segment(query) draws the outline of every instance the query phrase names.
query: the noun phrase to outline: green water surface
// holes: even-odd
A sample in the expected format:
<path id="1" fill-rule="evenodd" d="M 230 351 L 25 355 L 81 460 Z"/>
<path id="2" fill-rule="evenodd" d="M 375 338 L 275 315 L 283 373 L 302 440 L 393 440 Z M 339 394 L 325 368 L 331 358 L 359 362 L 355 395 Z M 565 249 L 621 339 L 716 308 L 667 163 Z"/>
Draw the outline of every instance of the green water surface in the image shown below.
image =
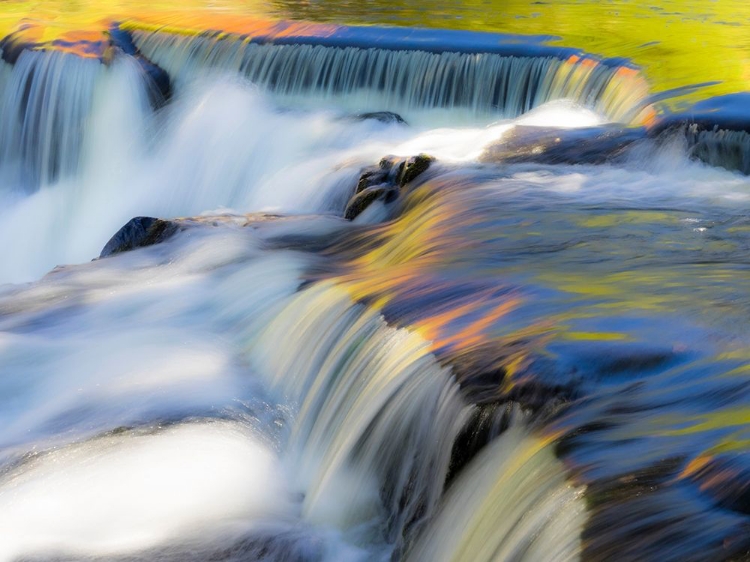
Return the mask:
<path id="1" fill-rule="evenodd" d="M 280 17 L 306 20 L 365 25 L 396 25 L 526 34 L 546 34 L 560 36 L 558 44 L 577 48 L 607 57 L 627 57 L 643 68 L 655 92 L 713 81 L 721 82 L 674 101 L 676 107 L 704 97 L 750 90 L 750 2 L 743 0 L 666 0 L 646 2 L 623 0 L 596 1 L 592 0 L 466 0 L 462 2 L 385 0 L 330 0 L 318 1 L 272 0 L 269 8 Z"/>

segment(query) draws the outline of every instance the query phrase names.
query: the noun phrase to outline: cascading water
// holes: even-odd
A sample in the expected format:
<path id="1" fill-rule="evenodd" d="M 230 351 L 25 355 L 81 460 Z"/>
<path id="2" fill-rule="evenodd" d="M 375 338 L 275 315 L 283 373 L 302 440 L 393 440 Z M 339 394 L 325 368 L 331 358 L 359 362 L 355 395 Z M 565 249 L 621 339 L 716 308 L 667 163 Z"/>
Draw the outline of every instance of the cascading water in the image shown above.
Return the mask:
<path id="1" fill-rule="evenodd" d="M 238 556 L 251 556 L 263 544 L 278 541 L 273 559 L 387 559 L 426 530 L 441 500 L 453 444 L 472 407 L 462 397 L 449 368 L 439 366 L 422 336 L 388 326 L 377 311 L 352 302 L 345 290 L 322 282 L 293 294 L 316 258 L 295 252 L 262 249 L 271 241 L 290 232 L 329 236 L 347 227 L 336 221 L 296 219 L 292 228 L 277 232 L 273 223 L 206 233 L 197 228 L 162 247 L 54 272 L 42 283 L 3 296 L 2 355 L 5 407 L 2 441 L 7 469 L 0 481 L 0 510 L 8 536 L 0 555 L 9 561 L 21 556 L 104 557 L 138 553 L 152 560 L 187 557 L 186 548 L 215 558 L 224 549 L 237 549 Z M 49 521 L 45 506 L 71 512 L 64 527 Z M 215 538 L 186 546 L 174 543 L 198 532 Z M 25 327 L 35 323 L 49 326 L 46 334 L 27 333 Z M 44 362 L 31 359 L 44 348 Z M 26 454 L 33 443 L 44 451 Z M 543 520 L 557 508 L 545 506 Z M 471 484 L 493 488 L 491 475 L 488 482 Z M 491 516 L 506 520 L 506 511 Z M 32 377 L 37 384 L 18 384 Z M 560 466 L 552 456 L 544 462 Z"/>
<path id="2" fill-rule="evenodd" d="M 440 108 L 463 111 L 466 115 L 479 120 L 516 117 L 548 101 L 565 98 L 590 106 L 616 120 L 623 121 L 636 116 L 647 93 L 647 85 L 633 70 L 603 64 L 594 60 L 564 59 L 552 56 L 530 57 L 508 56 L 491 53 L 437 53 L 369 48 L 334 48 L 316 45 L 282 45 L 247 43 L 238 39 L 194 37 L 134 30 L 133 41 L 143 53 L 183 84 L 199 72 L 214 69 L 236 72 L 290 103 L 300 104 L 317 97 L 317 103 L 357 111 L 366 108 L 399 112 Z"/>
<path id="3" fill-rule="evenodd" d="M 460 481 L 445 497 L 443 510 L 414 546 L 407 559 L 440 561 L 545 560 L 577 560 L 581 553 L 580 537 L 585 521 L 585 505 L 579 500 L 584 490 L 577 490 L 566 481 L 564 472 L 547 443 L 524 434 L 515 426 L 493 442 L 460 477 Z M 454 532 L 457 525 L 461 532 Z"/>
<path id="4" fill-rule="evenodd" d="M 23 51 L 10 70 L 5 62 L 1 72 L 7 76 L 4 80 L 0 128 L 0 173 L 3 179 L 3 189 L 19 189 L 32 190 L 42 184 L 48 184 L 60 179 L 68 179 L 78 171 L 81 148 L 92 105 L 93 85 L 99 77 L 102 67 L 97 61 L 66 54 Z"/>
<path id="5" fill-rule="evenodd" d="M 414 526 L 434 513 L 449 466 L 451 445 L 466 419 L 465 406 L 447 368 L 440 367 L 429 352 L 429 343 L 413 333 L 388 327 L 378 312 L 351 303 L 347 293 L 324 284 L 304 291 L 270 323 L 253 347 L 253 365 L 270 379 L 270 387 L 300 406 L 290 444 L 294 456 L 289 462 L 305 469 L 300 486 L 306 490 L 303 514 L 311 521 L 346 528 L 364 525 L 379 515 L 388 522 L 379 531 L 381 541 L 400 545 Z M 282 342 L 295 352 L 271 353 Z"/>
<path id="6" fill-rule="evenodd" d="M 749 550 L 745 481 L 747 379 L 750 342 L 738 327 L 750 312 L 744 255 L 750 244 L 742 205 L 750 199 L 748 178 L 690 161 L 699 150 L 718 152 L 707 132 L 697 143 L 674 131 L 652 139 L 640 127 L 652 118 L 646 83 L 636 69 L 566 52 L 478 52 L 299 42 L 255 42 L 241 34 L 185 35 L 135 22 L 112 24 L 133 40 L 124 48 L 120 37 L 101 60 L 35 46 L 0 68 L 2 90 L 0 172 L 0 282 L 0 293 L 0 560 L 107 560 L 464 561 L 612 559 L 622 549 L 627 559 L 741 559 Z M 171 97 L 154 105 L 154 72 L 169 75 Z M 164 218 L 130 222 L 96 259 L 112 234 L 135 215 Z"/>
<path id="7" fill-rule="evenodd" d="M 741 171 L 746 174 L 750 174 L 750 134 L 744 131 L 721 130 L 699 131 L 693 129 L 688 132 L 691 138 L 692 152 L 702 160 L 711 164 Z"/>
<path id="8" fill-rule="evenodd" d="M 183 216 L 219 209 L 301 212 L 339 212 L 346 202 L 348 185 L 363 163 L 372 161 L 416 136 L 416 143 L 405 144 L 403 150 L 441 149 L 424 138 L 435 125 L 410 128 L 338 119 L 340 112 L 291 110 L 281 113 L 262 91 L 227 74 L 187 83 L 173 103 L 155 114 L 149 102 L 151 79 L 130 57 L 120 56 L 109 66 L 67 54 L 23 52 L 13 68 L 6 92 L 6 152 L 0 165 L 3 175 L 0 233 L 6 238 L 24 238 L 24 244 L 0 248 L 0 258 L 6 266 L 0 280 L 17 282 L 37 277 L 56 265 L 93 258 L 117 227 L 134 215 Z M 342 49 L 316 56 L 309 49 L 325 52 L 326 48 L 248 45 L 246 49 L 261 49 L 257 65 L 282 65 L 291 93 L 316 92 L 316 84 L 295 83 L 293 68 L 301 64 L 316 68 L 335 68 L 346 84 L 340 91 L 352 99 L 353 87 L 364 92 L 359 109 L 383 109 L 379 92 L 402 99 L 417 115 L 438 105 L 447 107 L 453 126 L 474 123 L 480 113 L 486 124 L 506 114 L 516 115 L 547 100 L 571 96 L 590 101 L 593 108 L 604 102 L 616 115 L 641 102 L 638 89 L 605 87 L 619 76 L 615 70 L 603 66 L 582 68 L 554 59 L 514 59 L 495 55 L 479 58 L 468 55 L 368 51 L 350 56 Z M 188 53 L 206 48 L 201 38 L 162 47 L 163 35 L 156 33 L 147 51 L 180 78 L 202 75 L 184 60 Z M 431 64 L 446 74 L 452 66 L 475 77 L 468 85 L 459 77 L 433 82 L 446 85 L 443 93 L 424 94 L 424 83 L 403 81 L 403 77 L 424 75 L 423 70 L 401 71 L 408 64 Z M 455 153 L 468 146 L 474 152 L 500 132 L 474 128 L 475 133 L 450 150 Z M 383 66 L 402 85 L 379 83 L 380 63 L 366 75 L 364 70 L 374 57 L 404 59 Z M 479 99 L 490 81 L 505 85 L 494 94 L 496 101 Z M 198 57 L 202 67 L 237 70 L 224 62 Z M 530 99 L 521 90 L 528 86 L 537 93 Z M 603 94 L 611 90 L 616 94 L 613 102 Z M 463 92 L 461 100 L 445 92 Z M 516 81 L 516 72 L 530 80 Z M 22 93 L 28 90 L 31 97 L 25 102 Z"/>

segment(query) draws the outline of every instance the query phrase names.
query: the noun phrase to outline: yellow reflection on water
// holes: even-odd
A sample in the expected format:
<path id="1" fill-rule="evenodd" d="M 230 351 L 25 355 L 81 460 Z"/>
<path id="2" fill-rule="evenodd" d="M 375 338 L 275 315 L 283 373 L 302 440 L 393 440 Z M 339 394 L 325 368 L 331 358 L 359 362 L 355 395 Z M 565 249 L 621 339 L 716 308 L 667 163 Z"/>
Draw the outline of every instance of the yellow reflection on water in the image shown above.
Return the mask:
<path id="1" fill-rule="evenodd" d="M 207 28 L 212 15 L 241 14 L 271 18 L 276 13 L 263 0 L 152 0 L 14 0 L 0 2 L 0 35 L 5 36 L 27 23 L 39 24 L 41 33 L 38 42 L 46 42 L 51 41 L 70 31 L 103 32 L 111 21 L 125 20 L 135 17 L 157 15 L 161 13 L 177 14 L 182 13 L 190 14 L 201 13 L 206 15 Z"/>
<path id="2" fill-rule="evenodd" d="M 460 2 L 385 0 L 320 0 L 316 2 L 293 0 L 96 0 L 15 0 L 0 3 L 0 33 L 4 36 L 17 29 L 22 20 L 30 18 L 42 24 L 40 41 L 50 41 L 69 30 L 99 32 L 106 30 L 105 22 L 165 14 L 200 14 L 210 29 L 212 16 L 251 15 L 267 18 L 288 18 L 351 24 L 414 26 L 525 34 L 555 35 L 561 38 L 556 44 L 578 48 L 607 57 L 627 57 L 642 67 L 656 92 L 709 81 L 722 81 L 691 96 L 700 98 L 750 89 L 750 4 L 744 0 L 656 0 L 649 2 L 630 0 L 549 0 L 545 2 L 526 0 L 464 0 Z"/>
<path id="3" fill-rule="evenodd" d="M 460 3 L 444 2 L 410 2 L 395 0 L 375 0 L 364 3 L 347 0 L 331 0 L 316 2 L 298 2 L 294 0 L 272 0 L 282 16 L 306 19 L 356 23 L 401 25 L 526 34 L 558 35 L 562 38 L 558 44 L 578 48 L 607 57 L 627 57 L 643 67 L 656 92 L 709 81 L 724 82 L 699 93 L 698 97 L 750 90 L 750 3 L 745 0 L 654 0 L 645 2 L 640 0 L 548 0 L 541 2 L 526 0 L 464 0 Z"/>

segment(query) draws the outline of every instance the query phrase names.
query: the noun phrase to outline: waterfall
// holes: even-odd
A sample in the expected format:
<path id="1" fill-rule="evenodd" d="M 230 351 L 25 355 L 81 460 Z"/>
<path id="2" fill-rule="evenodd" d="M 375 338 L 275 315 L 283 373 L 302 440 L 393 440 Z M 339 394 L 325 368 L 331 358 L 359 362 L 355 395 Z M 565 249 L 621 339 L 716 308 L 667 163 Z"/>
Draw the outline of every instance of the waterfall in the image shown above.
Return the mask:
<path id="1" fill-rule="evenodd" d="M 408 562 L 489 562 L 502 560 L 535 561 L 543 560 L 570 561 L 579 559 L 581 552 L 580 536 L 586 519 L 582 488 L 576 488 L 567 482 L 564 468 L 554 455 L 549 444 L 516 426 L 505 432 L 475 458 L 471 465 L 464 470 L 445 498 L 439 514 L 424 532 L 407 557 Z"/>
<path id="2" fill-rule="evenodd" d="M 603 64 L 595 59 L 575 56 L 564 58 L 548 55 L 533 57 L 514 56 L 491 53 L 432 52 L 373 48 L 261 44 L 226 36 L 218 38 L 136 30 L 132 31 L 134 41 L 142 53 L 183 84 L 201 70 L 214 69 L 236 72 L 278 96 L 298 103 L 312 96 L 331 106 L 348 107 L 354 110 L 387 110 L 405 113 L 415 109 L 444 108 L 468 110 L 475 118 L 495 117 L 514 118 L 550 100 L 566 98 L 601 112 L 614 121 L 627 121 L 635 118 L 641 109 L 648 92 L 648 85 L 635 70 Z"/>
<path id="3" fill-rule="evenodd" d="M 85 58 L 55 51 L 55 41 L 18 42 L 0 67 L 0 560 L 354 562 L 434 562 L 569 561 L 616 553 L 622 536 L 634 558 L 717 559 L 722 549 L 738 556 L 748 551 L 745 466 L 736 451 L 746 452 L 748 338 L 742 329 L 750 310 L 747 294 L 748 179 L 691 161 L 691 156 L 748 171 L 747 132 L 688 128 L 688 143 L 647 137 L 655 111 L 644 74 L 626 63 L 511 37 L 458 34 L 442 48 L 426 29 L 397 40 L 404 31 L 287 24 L 243 30 L 240 21 L 224 33 L 109 19 L 110 38 Z M 111 235 L 134 217 L 160 217 L 163 236 L 144 247 L 98 257 Z M 554 147 L 588 157 L 579 162 L 551 158 Z M 347 217 L 347 203 L 364 193 L 362 208 Z M 695 538 L 688 548 L 675 545 L 674 536 Z M 717 358 L 733 367 L 716 377 Z M 497 161 L 481 155 L 497 145 Z M 159 79 L 160 103 L 151 96 Z"/>
<path id="4" fill-rule="evenodd" d="M 467 418 L 468 407 L 462 400 L 449 369 L 439 366 L 429 350 L 429 342 L 407 330 L 390 328 L 377 311 L 353 303 L 346 292 L 324 282 L 300 293 L 263 331 L 250 350 L 254 366 L 268 378 L 270 387 L 299 408 L 290 444 L 291 466 L 302 467 L 300 486 L 306 491 L 303 512 L 311 521 L 347 528 L 366 525 L 377 515 L 383 519 L 380 539 L 399 547 L 421 520 L 431 517 L 438 502 L 449 467 L 452 444 Z"/>
<path id="5" fill-rule="evenodd" d="M 6 190 L 8 186 L 31 191 L 40 185 L 71 177 L 78 171 L 81 149 L 92 106 L 94 85 L 102 74 L 102 66 L 97 60 L 83 58 L 70 54 L 27 50 L 21 53 L 4 82 L 0 115 L 0 169 Z M 7 74 L 7 63 L 2 63 Z"/>
<path id="6" fill-rule="evenodd" d="M 119 56 L 138 61 L 143 90 L 154 93 L 153 75 L 159 65 L 184 93 L 186 84 L 210 71 L 236 74 L 264 89 L 285 104 L 307 107 L 329 107 L 357 112 L 390 110 L 408 115 L 438 108 L 466 116 L 472 123 L 515 117 L 552 100 L 568 99 L 604 115 L 610 120 L 625 122 L 642 120 L 648 111 L 648 84 L 637 70 L 584 56 L 550 53 L 528 56 L 517 54 L 449 52 L 295 44 L 257 43 L 230 35 L 216 37 L 142 30 L 133 24 L 112 30 L 116 45 L 126 44 Z M 82 164 L 81 148 L 91 121 L 92 104 L 98 84 L 109 70 L 102 60 L 53 50 L 19 49 L 20 54 L 12 66 L 3 61 L 0 82 L 2 97 L 0 148 L 0 172 L 5 185 L 28 191 L 75 176 Z"/>
<path id="7" fill-rule="evenodd" d="M 694 126 L 688 126 L 687 139 L 691 155 L 711 165 L 724 167 L 730 170 L 737 170 L 745 174 L 750 174 L 750 133 L 742 130 L 729 130 L 717 128 L 710 130 L 701 130 Z"/>
<path id="8" fill-rule="evenodd" d="M 298 560 L 386 560 L 410 552 L 408 560 L 430 560 L 421 552 L 432 533 L 439 532 L 453 493 L 466 512 L 486 513 L 488 500 L 526 511 L 543 495 L 537 520 L 548 521 L 550 501 L 565 507 L 565 516 L 581 512 L 578 496 L 571 500 L 562 470 L 546 446 L 519 427 L 482 457 L 444 493 L 458 435 L 469 427 L 473 406 L 466 401 L 449 367 L 438 363 L 429 341 L 411 329 L 389 326 L 377 308 L 354 302 L 346 288 L 324 281 L 299 289 L 300 275 L 318 259 L 296 251 L 268 249 L 268 242 L 280 234 L 272 223 L 259 218 L 253 227 L 223 229 L 199 223 L 162 245 L 58 271 L 39 283 L 0 297 L 0 375 L 5 465 L 0 476 L 0 520 L 14 535 L 0 545 L 0 560 L 37 556 L 177 560 L 191 552 L 210 558 L 227 549 L 246 554 L 271 549 L 273 560 L 286 558 L 299 547 Z M 560 534 L 576 545 L 579 516 L 540 535 L 536 519 L 494 537 L 507 548 L 541 552 L 569 551 Z M 49 317 L 46 306 L 75 308 L 85 303 L 79 314 L 61 314 L 45 334 L 24 334 L 23 327 Z M 292 232 L 331 236 L 343 225 L 317 220 L 305 230 L 301 218 Z M 550 483 L 527 495 L 529 480 L 542 471 Z M 70 514 L 63 526 L 49 520 L 43 507 Z M 450 541 L 470 540 L 476 531 L 456 528 Z M 40 447 L 36 454 L 24 454 L 31 443 Z M 505 474 L 499 487 L 493 483 L 498 474 Z"/>

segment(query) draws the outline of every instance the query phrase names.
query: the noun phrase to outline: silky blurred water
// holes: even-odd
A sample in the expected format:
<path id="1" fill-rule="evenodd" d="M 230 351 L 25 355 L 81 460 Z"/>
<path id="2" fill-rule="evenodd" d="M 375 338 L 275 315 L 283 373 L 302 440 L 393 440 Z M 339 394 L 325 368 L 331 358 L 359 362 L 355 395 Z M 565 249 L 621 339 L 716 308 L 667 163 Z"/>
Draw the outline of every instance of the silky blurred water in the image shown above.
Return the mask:
<path id="1" fill-rule="evenodd" d="M 697 160 L 681 130 L 651 138 L 639 127 L 627 129 L 636 141 L 612 153 L 600 133 L 621 130 L 621 106 L 640 108 L 649 101 L 636 71 L 593 96 L 573 94 L 618 77 L 616 66 L 591 79 L 589 62 L 534 66 L 536 98 L 505 89 L 506 98 L 534 103 L 481 106 L 414 96 L 420 81 L 397 81 L 396 93 L 354 80 L 336 92 L 291 80 L 259 80 L 205 38 L 182 37 L 174 50 L 160 34 L 133 35 L 174 77 L 173 98 L 156 103 L 143 70 L 132 57 L 120 55 L 109 63 L 32 50 L 2 68 L 3 128 L 0 174 L 0 560 L 408 560 L 742 560 L 748 555 L 750 365 L 748 268 L 750 178 Z M 618 4 L 430 5 L 431 19 L 414 5 L 277 2 L 264 6 L 272 15 L 311 19 L 563 34 L 600 54 L 640 57 L 656 89 L 722 75 L 739 85 L 731 34 L 712 39 L 727 62 L 680 74 L 685 50 L 663 61 L 639 41 L 655 34 L 667 49 L 697 25 L 704 31 L 743 21 L 744 7 L 715 3 L 696 16 L 697 5 L 680 4 L 680 15 L 624 2 Z M 342 218 L 364 169 L 424 152 L 436 158 L 427 171 L 400 187 L 394 200 L 376 200 L 351 222 Z M 155 245 L 98 258 L 109 238 L 135 215 L 175 220 L 173 236 Z M 540 140 L 547 134 L 555 145 L 581 138 L 578 164 L 550 157 Z M 306 59 L 298 50 L 268 47 L 258 65 Z M 312 55 L 309 63 L 358 69 L 351 58 Z M 397 109 L 405 122 L 362 118 L 362 112 Z M 393 74 L 425 60 L 372 55 L 374 60 L 400 61 Z M 533 60 L 514 65 L 510 77 L 528 76 Z M 680 20 L 674 35 L 654 24 Z M 595 35 L 579 15 L 602 27 Z"/>
<path id="2" fill-rule="evenodd" d="M 643 67 L 656 92 L 715 81 L 719 83 L 680 103 L 708 96 L 747 90 L 750 79 L 746 55 L 750 42 L 746 30 L 750 22 L 750 7 L 741 0 L 706 2 L 695 0 L 661 0 L 649 2 L 614 0 L 608 2 L 559 0 L 545 2 L 470 0 L 459 3 L 435 2 L 420 4 L 383 0 L 363 4 L 346 0 L 330 0 L 319 2 L 290 2 L 278 0 L 271 3 L 273 11 L 281 16 L 305 20 L 374 25 L 462 29 L 531 35 L 536 34 L 556 38 L 555 43 L 582 49 L 605 56 L 629 58 Z"/>

